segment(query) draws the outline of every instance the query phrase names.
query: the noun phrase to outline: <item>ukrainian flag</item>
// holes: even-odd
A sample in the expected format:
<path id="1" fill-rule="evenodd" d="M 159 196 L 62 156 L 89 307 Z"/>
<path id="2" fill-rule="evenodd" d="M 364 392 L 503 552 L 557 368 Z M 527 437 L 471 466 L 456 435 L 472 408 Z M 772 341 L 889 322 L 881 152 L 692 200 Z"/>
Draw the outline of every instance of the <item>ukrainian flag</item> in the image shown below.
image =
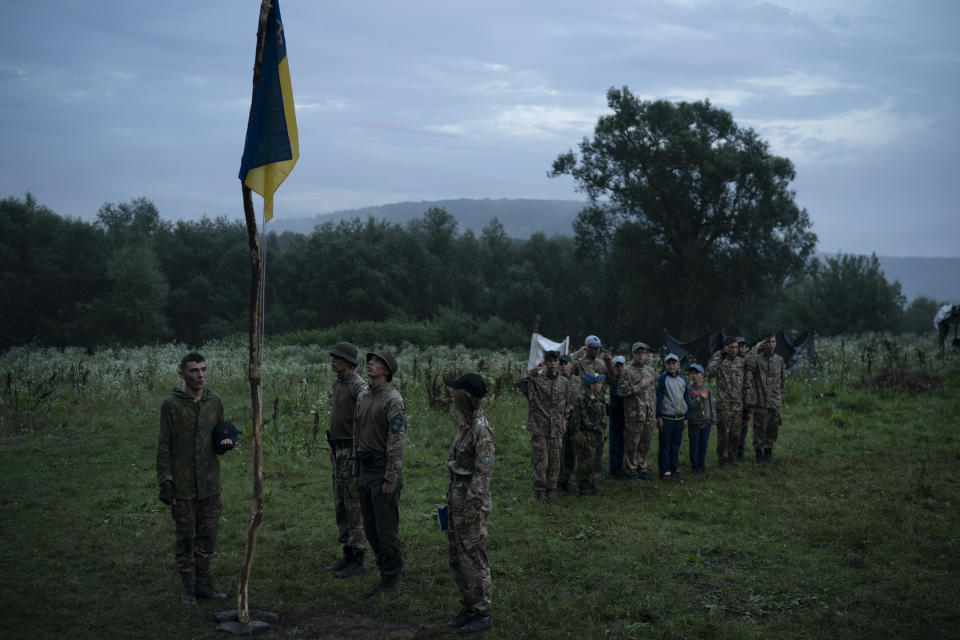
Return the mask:
<path id="1" fill-rule="evenodd" d="M 250 112 L 244 150 L 239 175 L 244 184 L 264 198 L 264 222 L 273 218 L 273 194 L 290 172 L 299 158 L 298 136 L 282 20 L 277 0 L 271 0 L 263 41 L 263 54 L 260 73 Z"/>

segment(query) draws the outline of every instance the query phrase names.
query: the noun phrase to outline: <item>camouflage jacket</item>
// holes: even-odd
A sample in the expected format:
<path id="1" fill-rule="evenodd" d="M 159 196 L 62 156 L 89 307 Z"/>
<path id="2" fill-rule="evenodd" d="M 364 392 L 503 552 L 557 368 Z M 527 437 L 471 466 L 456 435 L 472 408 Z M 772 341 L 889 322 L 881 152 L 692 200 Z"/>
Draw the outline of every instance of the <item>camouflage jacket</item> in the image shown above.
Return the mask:
<path id="1" fill-rule="evenodd" d="M 333 382 L 332 403 L 330 419 L 330 428 L 331 438 L 338 440 L 353 440 L 353 427 L 357 398 L 361 392 L 368 387 L 360 376 L 354 371 L 350 371 L 346 375 L 337 377 Z"/>
<path id="2" fill-rule="evenodd" d="M 743 358 L 739 356 L 730 357 L 722 350 L 715 353 L 711 358 L 706 367 L 706 376 L 716 379 L 716 404 L 721 410 L 732 411 L 742 411 L 745 390 L 744 383 L 745 362 Z"/>
<path id="3" fill-rule="evenodd" d="M 571 372 L 571 376 L 563 376 L 567 381 L 566 407 L 565 418 L 569 424 L 569 421 L 573 407 L 578 397 L 583 394 L 584 388 L 582 384 L 582 380 L 575 378 Z"/>
<path id="4" fill-rule="evenodd" d="M 489 515 L 491 507 L 490 482 L 494 461 L 495 447 L 493 430 L 483 413 L 480 408 L 461 425 L 452 443 L 446 464 L 451 472 L 461 477 L 470 476 L 469 484 L 467 488 L 464 509 L 466 517 L 471 517 L 479 511 Z"/>
<path id="5" fill-rule="evenodd" d="M 385 383 L 378 386 L 365 388 L 358 394 L 354 424 L 353 449 L 354 456 L 365 453 L 374 454 L 384 464 L 384 482 L 395 483 L 401 472 L 406 438 L 405 406 L 402 396 L 392 385 Z"/>
<path id="6" fill-rule="evenodd" d="M 605 376 L 603 388 L 604 393 L 606 392 L 608 380 L 612 379 L 608 374 L 608 368 L 604 360 L 600 357 L 591 357 L 584 352 L 572 359 L 573 366 L 571 370 L 571 378 L 577 381 L 578 385 L 582 387 L 582 379 L 588 373 L 596 373 Z"/>
<path id="7" fill-rule="evenodd" d="M 592 399 L 585 393 L 578 397 L 572 411 L 570 426 L 572 435 L 582 431 L 593 431 L 605 434 L 607 423 L 607 415 L 605 403 L 601 394 Z"/>
<path id="8" fill-rule="evenodd" d="M 219 460 L 213 445 L 212 430 L 225 418 L 221 397 L 204 387 L 200 400 L 195 399 L 181 388 L 174 389 L 164 400 L 161 407 L 156 467 L 158 483 L 172 481 L 176 499 L 207 498 L 220 494 L 221 489 Z"/>
<path id="9" fill-rule="evenodd" d="M 624 400 L 625 408 L 633 402 L 649 408 L 656 407 L 656 388 L 655 383 L 656 375 L 653 369 L 648 365 L 639 365 L 632 361 L 621 371 L 617 392 Z M 647 384 L 642 383 L 647 378 Z"/>
<path id="10" fill-rule="evenodd" d="M 527 398 L 529 407 L 526 428 L 531 435 L 550 437 L 560 437 L 564 430 L 566 420 L 569 389 L 568 385 L 569 379 L 559 375 L 551 377 L 534 369 L 521 375 L 515 384 Z"/>
<path id="11" fill-rule="evenodd" d="M 769 357 L 764 353 L 750 355 L 746 360 L 745 383 L 746 389 L 745 400 L 748 407 L 767 409 L 780 409 L 785 389 L 785 365 L 781 356 L 774 354 Z"/>

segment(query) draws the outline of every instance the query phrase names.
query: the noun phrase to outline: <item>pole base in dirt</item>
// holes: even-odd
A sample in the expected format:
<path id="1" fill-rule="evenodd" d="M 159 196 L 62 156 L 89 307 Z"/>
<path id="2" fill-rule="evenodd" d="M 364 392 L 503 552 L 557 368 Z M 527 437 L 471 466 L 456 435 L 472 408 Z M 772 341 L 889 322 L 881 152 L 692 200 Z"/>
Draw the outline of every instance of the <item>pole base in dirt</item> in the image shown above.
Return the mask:
<path id="1" fill-rule="evenodd" d="M 216 630 L 238 635 L 248 635 L 268 629 L 271 624 L 279 624 L 279 616 L 272 612 L 251 609 L 249 612 L 251 619 L 246 623 L 239 622 L 238 610 L 234 609 L 214 613 L 213 617 L 217 624 Z"/>

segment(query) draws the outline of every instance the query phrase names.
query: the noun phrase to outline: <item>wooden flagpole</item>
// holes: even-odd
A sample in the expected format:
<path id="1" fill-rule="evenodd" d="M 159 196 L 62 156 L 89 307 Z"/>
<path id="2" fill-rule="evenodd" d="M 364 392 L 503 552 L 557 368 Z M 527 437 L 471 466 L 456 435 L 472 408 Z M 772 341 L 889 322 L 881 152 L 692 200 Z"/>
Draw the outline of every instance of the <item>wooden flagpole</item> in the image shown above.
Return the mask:
<path id="1" fill-rule="evenodd" d="M 257 222 L 250 188 L 241 182 L 243 203 L 248 234 L 251 265 L 251 280 L 249 334 L 249 375 L 253 437 L 253 504 L 243 556 L 237 594 L 237 615 L 240 623 L 248 623 L 250 619 L 248 590 L 257 535 L 257 530 L 262 519 L 264 491 L 262 457 L 262 398 L 261 375 L 261 340 L 260 331 L 262 276 L 262 252 Z M 261 70 L 267 19 L 270 7 L 270 0 L 262 0 L 258 30 L 257 47 L 253 78 L 253 96 L 251 100 L 251 113 Z"/>

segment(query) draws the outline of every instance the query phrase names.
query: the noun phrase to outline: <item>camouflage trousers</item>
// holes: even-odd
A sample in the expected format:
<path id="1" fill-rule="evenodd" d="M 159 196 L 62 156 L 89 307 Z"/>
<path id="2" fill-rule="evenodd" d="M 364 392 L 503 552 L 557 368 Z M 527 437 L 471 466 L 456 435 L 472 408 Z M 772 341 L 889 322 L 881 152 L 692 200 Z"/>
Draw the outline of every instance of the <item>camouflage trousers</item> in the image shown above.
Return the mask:
<path id="1" fill-rule="evenodd" d="M 221 498 L 219 494 L 208 498 L 177 499 L 171 507 L 171 511 L 175 524 L 175 552 L 174 559 L 177 570 L 182 573 L 192 573 L 197 564 L 208 564 L 214 554 L 219 520 L 222 510 Z"/>
<path id="2" fill-rule="evenodd" d="M 623 472 L 628 475 L 634 475 L 648 472 L 648 464 L 647 459 L 650 449 L 651 438 L 655 427 L 655 407 L 635 402 L 625 402 L 624 411 L 625 418 L 623 439 L 624 443 L 624 453 Z"/>
<path id="3" fill-rule="evenodd" d="M 578 488 L 581 492 L 589 490 L 596 490 L 596 484 L 602 473 L 603 462 L 604 436 L 603 432 L 594 430 L 585 430 L 577 434 L 576 439 L 577 462 L 576 473 Z M 579 437 L 582 433 L 583 438 Z"/>
<path id="4" fill-rule="evenodd" d="M 336 520 L 339 531 L 338 540 L 342 547 L 362 551 L 368 547 L 363 527 L 363 516 L 355 477 L 353 473 L 353 464 L 350 459 L 351 451 L 349 447 L 337 447 L 334 452 L 333 484 Z"/>
<path id="5" fill-rule="evenodd" d="M 487 513 L 480 509 L 470 514 L 465 514 L 466 489 L 467 483 L 457 481 L 451 482 L 447 497 L 448 505 L 448 561 L 460 593 L 460 599 L 464 608 L 484 615 L 490 614 L 492 603 L 492 592 L 490 566 L 485 547 L 487 536 L 486 519 Z M 470 523 L 466 522 L 469 515 Z"/>
<path id="6" fill-rule="evenodd" d="M 738 407 L 729 407 L 717 406 L 717 451 L 718 463 L 733 462 L 738 454 L 742 419 L 742 410 Z"/>
<path id="7" fill-rule="evenodd" d="M 755 449 L 772 449 L 777 439 L 779 427 L 781 420 L 780 411 L 775 409 L 752 408 L 754 424 L 753 431 L 753 443 Z"/>
<path id="8" fill-rule="evenodd" d="M 543 495 L 557 488 L 561 459 L 562 438 L 531 435 L 531 459 L 533 488 L 536 494 Z"/>
<path id="9" fill-rule="evenodd" d="M 577 452 L 576 447 L 571 441 L 570 429 L 566 429 L 562 437 L 561 464 L 558 479 L 559 484 L 567 483 L 573 475 L 577 459 Z"/>

